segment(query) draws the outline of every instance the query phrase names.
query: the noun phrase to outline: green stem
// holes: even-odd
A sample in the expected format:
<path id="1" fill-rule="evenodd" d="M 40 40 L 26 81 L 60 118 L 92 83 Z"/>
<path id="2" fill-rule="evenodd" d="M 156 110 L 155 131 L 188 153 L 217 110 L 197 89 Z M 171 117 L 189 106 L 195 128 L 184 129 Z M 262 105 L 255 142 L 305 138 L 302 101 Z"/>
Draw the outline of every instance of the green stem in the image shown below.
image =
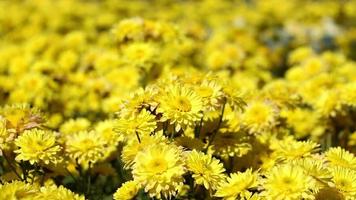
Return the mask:
<path id="1" fill-rule="evenodd" d="M 204 117 L 204 114 L 201 119 L 198 127 L 195 133 L 195 138 L 199 139 L 201 130 Z"/>
<path id="2" fill-rule="evenodd" d="M 78 182 L 78 181 L 70 171 L 66 168 L 65 169 L 65 170 L 71 177 L 77 184 Z"/>
<path id="3" fill-rule="evenodd" d="M 212 133 L 211 137 L 209 138 L 208 143 L 206 149 L 206 151 L 211 144 L 215 138 L 215 137 L 217 134 L 218 130 L 219 130 L 223 120 L 224 110 L 225 112 L 226 98 L 222 106 L 221 114 L 219 119 L 218 124 L 216 128 Z"/>
<path id="4" fill-rule="evenodd" d="M 4 152 L 3 155 L 3 156 L 9 165 L 11 169 L 16 175 L 20 180 L 23 180 L 19 174 L 17 172 L 15 168 L 11 163 L 8 158 L 5 154 Z"/>
<path id="5" fill-rule="evenodd" d="M 86 194 L 89 195 L 91 187 L 91 176 L 90 171 L 91 173 L 91 167 L 89 162 L 89 167 L 87 173 L 87 185 Z"/>
<path id="6" fill-rule="evenodd" d="M 139 143 L 141 143 L 141 140 L 138 132 L 136 131 L 135 133 Z"/>

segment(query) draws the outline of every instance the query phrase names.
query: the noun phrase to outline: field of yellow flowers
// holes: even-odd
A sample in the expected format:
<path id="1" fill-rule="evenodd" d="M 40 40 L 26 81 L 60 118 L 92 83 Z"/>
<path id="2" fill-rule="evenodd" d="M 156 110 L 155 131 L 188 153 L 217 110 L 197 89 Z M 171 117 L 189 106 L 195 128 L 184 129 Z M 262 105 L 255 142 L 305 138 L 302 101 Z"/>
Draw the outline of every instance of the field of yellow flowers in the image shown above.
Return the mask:
<path id="1" fill-rule="evenodd" d="M 88 0 L 0 0 L 0 200 L 161 200 L 356 200 L 356 0 L 350 0 Z"/>

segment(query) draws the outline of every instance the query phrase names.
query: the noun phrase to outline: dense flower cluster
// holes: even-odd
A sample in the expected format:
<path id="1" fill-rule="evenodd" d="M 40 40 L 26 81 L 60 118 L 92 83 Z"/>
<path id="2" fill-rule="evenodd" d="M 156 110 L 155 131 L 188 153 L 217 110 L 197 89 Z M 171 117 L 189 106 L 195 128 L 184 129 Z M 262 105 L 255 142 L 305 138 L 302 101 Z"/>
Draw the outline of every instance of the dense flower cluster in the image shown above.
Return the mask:
<path id="1" fill-rule="evenodd" d="M 356 198 L 356 1 L 266 0 L 190 0 L 180 1 L 158 0 L 107 0 L 103 1 L 59 0 L 0 0 L 0 200 L 37 200 L 48 199 L 59 200 L 202 199 L 247 200 L 352 200 Z"/>

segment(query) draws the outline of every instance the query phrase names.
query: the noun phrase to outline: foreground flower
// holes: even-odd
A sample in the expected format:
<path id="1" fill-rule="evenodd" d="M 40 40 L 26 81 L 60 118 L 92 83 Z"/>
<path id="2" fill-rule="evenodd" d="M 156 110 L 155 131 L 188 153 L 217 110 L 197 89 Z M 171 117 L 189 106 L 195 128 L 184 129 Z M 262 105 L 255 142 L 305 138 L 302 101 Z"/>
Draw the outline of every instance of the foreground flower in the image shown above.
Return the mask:
<path id="1" fill-rule="evenodd" d="M 61 148 L 56 142 L 55 136 L 53 132 L 36 129 L 27 130 L 20 136 L 16 139 L 15 144 L 20 148 L 14 151 L 18 154 L 15 160 L 22 161 L 28 161 L 32 164 L 36 163 L 40 163 L 42 162 L 46 164 L 52 163 L 56 164 L 62 160 L 60 154 Z"/>
<path id="2" fill-rule="evenodd" d="M 38 188 L 34 186 L 23 182 L 18 181 L 14 181 L 10 183 L 6 183 L 3 185 L 0 184 L 0 199 L 3 200 L 18 200 L 16 199 L 30 200 L 34 198 L 38 191 Z"/>
<path id="3" fill-rule="evenodd" d="M 185 173 L 184 164 L 181 157 L 182 151 L 179 147 L 172 145 L 162 144 L 158 144 L 147 147 L 147 149 L 138 153 L 135 159 L 135 164 L 134 164 L 132 173 L 135 181 L 137 181 L 144 189 L 148 193 L 150 197 L 155 197 L 159 199 L 163 196 L 166 198 L 170 198 L 176 195 L 178 191 L 183 185 L 184 180 L 182 175 Z"/>
<path id="4" fill-rule="evenodd" d="M 66 152 L 68 153 L 69 157 L 76 161 L 85 168 L 89 166 L 90 162 L 92 164 L 97 162 L 103 159 L 103 157 L 105 154 L 106 149 L 104 146 L 105 144 L 100 135 L 92 131 L 91 132 L 83 131 L 78 133 L 77 133 L 70 136 L 66 141 Z"/>
<path id="5" fill-rule="evenodd" d="M 215 190 L 222 180 L 224 180 L 225 176 L 223 173 L 225 170 L 222 163 L 220 163 L 218 159 L 214 158 L 210 155 L 207 155 L 201 152 L 199 152 L 195 150 L 192 151 L 188 153 L 186 161 L 187 165 L 187 169 L 193 173 L 192 177 L 193 177 L 197 185 L 204 185 L 204 186 L 207 190 L 211 189 Z"/>
<path id="6" fill-rule="evenodd" d="M 147 146 L 154 145 L 163 144 L 167 143 L 168 139 L 163 136 L 162 132 L 160 132 L 152 136 L 148 135 L 145 135 L 141 137 L 140 141 L 137 140 L 133 135 L 131 140 L 130 138 L 127 143 L 123 148 L 121 156 L 121 158 L 125 165 L 123 166 L 127 169 L 132 168 L 132 167 L 134 163 L 135 156 L 140 152 L 145 150 Z"/>
<path id="7" fill-rule="evenodd" d="M 149 135 L 151 133 L 156 129 L 157 125 L 156 126 L 155 116 L 151 114 L 147 110 L 143 109 L 138 115 L 133 115 L 127 118 L 122 118 L 118 120 L 116 130 L 118 132 L 126 135 L 127 136 L 138 135 L 138 137 L 145 135 Z"/>
<path id="8" fill-rule="evenodd" d="M 138 189 L 139 191 L 138 183 L 134 181 L 130 181 L 126 182 L 119 188 L 118 189 L 114 194 L 114 200 L 128 200 L 135 199 L 133 198 L 137 195 Z"/>
<path id="9" fill-rule="evenodd" d="M 6 120 L 2 117 L 0 115 L 0 155 L 4 152 L 2 151 L 7 151 L 11 150 L 14 145 L 15 134 L 14 133 L 10 133 L 6 128 Z"/>
<path id="10" fill-rule="evenodd" d="M 244 125 L 248 127 L 251 133 L 259 133 L 262 131 L 272 127 L 275 125 L 276 121 L 276 115 L 277 117 L 276 109 L 269 103 L 261 101 L 253 101 L 246 106 L 245 111 L 242 116 L 242 121 Z"/>
<path id="11" fill-rule="evenodd" d="M 246 198 L 252 195 L 253 194 L 247 190 L 251 189 L 256 188 L 258 184 L 258 175 L 256 172 L 252 172 L 252 169 L 249 169 L 244 172 L 239 172 L 230 174 L 230 177 L 220 186 L 219 187 L 215 195 L 215 196 L 220 197 L 227 200 L 234 200 L 240 198 Z"/>
<path id="12" fill-rule="evenodd" d="M 306 157 L 310 157 L 311 155 L 317 151 L 320 145 L 314 142 L 310 141 L 297 141 L 292 138 L 288 137 L 284 139 L 276 142 L 271 145 L 271 149 L 275 150 L 274 151 L 274 155 L 278 158 L 285 160 L 293 160 Z"/>
<path id="13" fill-rule="evenodd" d="M 335 148 L 330 148 L 325 154 L 327 159 L 329 162 L 331 166 L 339 166 L 347 168 L 356 169 L 356 157 L 351 153 L 345 150 L 340 147 L 333 147 Z"/>
<path id="14" fill-rule="evenodd" d="M 62 186 L 57 187 L 56 185 L 51 185 L 49 186 L 45 186 L 40 188 L 40 190 L 39 194 L 33 199 L 36 200 L 50 199 L 53 200 L 85 200 L 85 197 L 74 193 L 72 192 L 68 189 Z"/>
<path id="15" fill-rule="evenodd" d="M 196 122 L 200 120 L 202 116 L 203 102 L 201 97 L 197 95 L 194 91 L 188 88 L 181 85 L 176 85 L 174 86 L 169 86 L 167 90 L 164 95 L 159 97 L 160 104 L 157 110 L 160 113 L 162 113 L 162 120 L 165 121 L 169 120 L 170 124 L 174 124 L 176 132 L 180 130 L 180 129 L 184 129 L 188 126 L 192 126 Z"/>
<path id="16" fill-rule="evenodd" d="M 297 200 L 305 198 L 309 196 L 310 191 L 311 187 L 310 182 L 311 184 L 311 178 L 305 174 L 301 168 L 287 164 L 285 165 L 277 166 L 273 168 L 266 176 L 267 176 L 266 180 L 263 186 L 264 186 L 265 190 L 264 194 L 267 199 L 274 200 Z"/>
<path id="17" fill-rule="evenodd" d="M 344 195 L 345 199 L 350 200 L 355 198 L 356 196 L 356 172 L 353 170 L 345 168 L 339 167 L 335 167 L 331 169 L 332 177 L 333 175 L 332 181 L 338 191 Z"/>
<path id="18" fill-rule="evenodd" d="M 218 110 L 222 103 L 223 96 L 222 87 L 214 80 L 204 80 L 200 85 L 195 88 L 195 91 L 202 97 L 204 108 L 204 110 L 213 111 Z"/>

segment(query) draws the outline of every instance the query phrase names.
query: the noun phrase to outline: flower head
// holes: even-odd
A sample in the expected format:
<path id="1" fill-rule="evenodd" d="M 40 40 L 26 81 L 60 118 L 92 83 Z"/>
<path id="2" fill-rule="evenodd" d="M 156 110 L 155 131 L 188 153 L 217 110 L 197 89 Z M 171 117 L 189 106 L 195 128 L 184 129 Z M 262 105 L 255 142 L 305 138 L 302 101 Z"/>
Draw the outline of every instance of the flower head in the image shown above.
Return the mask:
<path id="1" fill-rule="evenodd" d="M 330 148 L 325 154 L 328 161 L 331 166 L 339 166 L 347 168 L 356 169 L 356 157 L 351 153 L 345 150 L 340 147 L 332 147 L 334 148 Z"/>
<path id="2" fill-rule="evenodd" d="M 51 185 L 47 186 L 44 186 L 40 188 L 40 192 L 39 193 L 34 199 L 35 200 L 49 199 L 54 200 L 85 200 L 85 197 L 74 193 L 68 189 L 62 186 L 57 187 L 56 185 Z"/>
<path id="3" fill-rule="evenodd" d="M 277 166 L 273 168 L 266 176 L 267 177 L 263 185 L 265 189 L 265 195 L 267 199 L 284 200 L 298 200 L 306 197 L 310 195 L 311 183 L 311 178 L 305 174 L 303 170 L 300 167 L 287 164 L 285 165 Z"/>
<path id="4" fill-rule="evenodd" d="M 134 198 L 137 194 L 139 189 L 138 183 L 134 181 L 127 181 L 119 188 L 117 190 L 114 194 L 114 200 L 130 200 Z"/>
<path id="5" fill-rule="evenodd" d="M 244 172 L 239 172 L 230 174 L 230 176 L 227 180 L 227 181 L 221 184 L 217 190 L 215 196 L 220 197 L 227 200 L 234 200 L 240 198 L 245 198 L 251 195 L 251 192 L 249 192 L 249 189 L 257 188 L 258 184 L 258 175 L 256 172 L 252 172 L 252 169 L 249 169 Z"/>
<path id="6" fill-rule="evenodd" d="M 160 104 L 157 110 L 160 113 L 162 113 L 162 120 L 165 121 L 169 120 L 170 124 L 174 124 L 176 132 L 180 130 L 180 129 L 184 129 L 188 126 L 192 126 L 197 121 L 201 120 L 203 107 L 202 98 L 191 89 L 182 85 L 175 85 L 173 86 L 168 86 L 167 90 L 158 100 Z"/>
<path id="7" fill-rule="evenodd" d="M 37 195 L 38 191 L 38 187 L 31 185 L 30 184 L 18 181 L 14 181 L 10 183 L 5 183 L 4 185 L 0 184 L 0 199 L 3 200 L 21 199 L 26 200 L 30 200 L 34 198 Z"/>
<path id="8" fill-rule="evenodd" d="M 185 172 L 184 164 L 182 160 L 182 150 L 178 147 L 174 145 L 160 144 L 155 145 L 147 146 L 145 150 L 138 153 L 135 159 L 132 173 L 135 181 L 139 183 L 151 197 L 161 198 L 161 196 L 168 198 L 175 196 L 177 193 L 179 188 L 183 187 L 183 176 L 182 176 Z"/>
<path id="9" fill-rule="evenodd" d="M 331 169 L 332 177 L 333 175 L 332 181 L 336 189 L 345 196 L 345 199 L 350 200 L 355 198 L 356 196 L 356 172 L 353 170 L 345 168 L 339 167 L 334 167 Z"/>
<path id="10" fill-rule="evenodd" d="M 248 103 L 242 116 L 242 123 L 249 128 L 250 132 L 255 133 L 259 133 L 262 131 L 272 127 L 275 125 L 276 121 L 276 109 L 270 104 L 265 102 L 259 101 L 255 101 Z"/>
<path id="11" fill-rule="evenodd" d="M 48 164 L 53 163 L 55 164 L 61 162 L 62 158 L 60 155 L 61 147 L 56 143 L 56 139 L 54 133 L 50 131 L 46 131 L 37 129 L 33 129 L 31 130 L 27 130 L 20 136 L 16 139 L 15 144 L 19 149 L 14 151 L 19 155 L 16 156 L 16 160 L 21 161 L 19 160 L 28 161 L 32 164 L 37 163 L 43 163 Z"/>
<path id="12" fill-rule="evenodd" d="M 67 138 L 65 144 L 65 149 L 70 158 L 82 165 L 84 168 L 88 167 L 90 163 L 93 164 L 103 159 L 105 154 L 106 149 L 105 146 L 105 142 L 100 136 L 100 135 L 93 131 L 87 132 L 89 131 L 82 131 L 80 132 L 72 135 Z"/>
<path id="13" fill-rule="evenodd" d="M 207 189 L 211 189 L 215 190 L 220 183 L 224 180 L 225 176 L 223 173 L 225 170 L 222 163 L 217 159 L 211 156 L 195 150 L 192 151 L 188 153 L 187 154 L 186 163 L 188 171 L 192 172 L 192 176 L 195 180 L 196 184 L 201 185 L 205 185 L 203 186 Z"/>
<path id="14" fill-rule="evenodd" d="M 129 116 L 131 117 L 125 118 L 121 118 L 117 121 L 117 125 L 116 130 L 118 132 L 126 135 L 127 136 L 138 134 L 140 136 L 147 135 L 151 133 L 155 130 L 157 126 L 156 123 L 155 116 L 151 114 L 151 113 L 144 109 L 139 113 L 140 114 Z"/>
<path id="15" fill-rule="evenodd" d="M 163 136 L 162 132 L 159 132 L 152 136 L 148 135 L 146 135 L 140 136 L 140 141 L 138 141 L 133 135 L 132 138 L 128 140 L 126 145 L 123 148 L 122 152 L 121 157 L 124 163 L 124 167 L 128 169 L 133 167 L 134 161 L 134 160 L 136 156 L 139 152 L 144 151 L 148 146 L 152 145 L 156 145 L 164 143 L 168 143 L 168 139 Z"/>

